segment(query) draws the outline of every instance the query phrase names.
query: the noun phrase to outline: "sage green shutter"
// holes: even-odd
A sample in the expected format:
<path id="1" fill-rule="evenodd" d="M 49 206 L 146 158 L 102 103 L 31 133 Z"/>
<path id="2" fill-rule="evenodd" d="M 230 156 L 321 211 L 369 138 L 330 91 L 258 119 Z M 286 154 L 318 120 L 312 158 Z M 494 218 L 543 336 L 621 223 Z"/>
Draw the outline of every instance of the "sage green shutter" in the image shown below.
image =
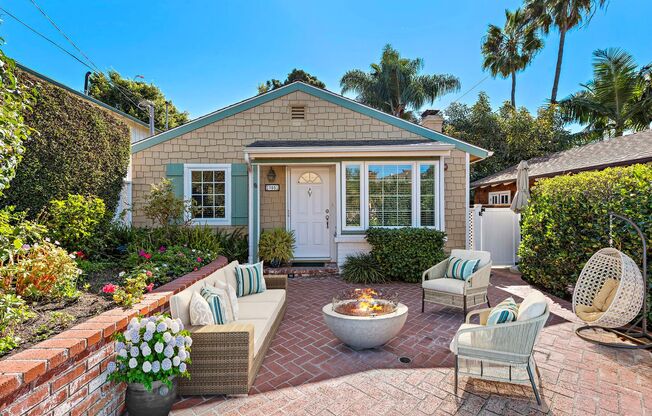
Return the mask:
<path id="1" fill-rule="evenodd" d="M 247 165 L 243 163 L 241 164 L 231 164 L 231 225 L 248 225 L 248 178 Z"/>
<path id="2" fill-rule="evenodd" d="M 171 181 L 174 193 L 175 196 L 180 199 L 184 199 L 184 163 L 172 163 L 167 165 L 166 170 L 166 177 Z"/>

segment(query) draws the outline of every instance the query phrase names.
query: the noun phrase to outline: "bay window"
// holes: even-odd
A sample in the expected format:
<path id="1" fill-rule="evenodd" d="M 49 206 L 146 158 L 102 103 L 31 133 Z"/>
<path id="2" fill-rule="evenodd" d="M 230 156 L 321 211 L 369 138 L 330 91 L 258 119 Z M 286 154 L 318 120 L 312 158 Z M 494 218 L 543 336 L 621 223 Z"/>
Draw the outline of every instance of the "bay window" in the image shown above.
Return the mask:
<path id="1" fill-rule="evenodd" d="M 348 231 L 365 229 L 369 227 L 403 227 L 408 226 L 439 227 L 439 161 L 427 162 L 345 162 L 343 182 L 343 230 Z"/>

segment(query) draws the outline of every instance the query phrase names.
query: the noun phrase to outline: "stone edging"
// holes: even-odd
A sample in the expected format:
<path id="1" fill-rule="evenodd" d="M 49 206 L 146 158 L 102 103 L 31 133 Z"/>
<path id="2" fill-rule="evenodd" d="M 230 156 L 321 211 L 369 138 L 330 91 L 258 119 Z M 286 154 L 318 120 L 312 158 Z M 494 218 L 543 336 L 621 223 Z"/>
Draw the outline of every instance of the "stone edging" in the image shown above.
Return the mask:
<path id="1" fill-rule="evenodd" d="M 129 309 L 116 308 L 105 312 L 29 348 L 0 361 L 0 413 L 20 414 L 37 404 L 47 400 L 58 391 L 63 390 L 59 375 L 100 349 L 104 345 L 111 342 L 111 335 L 124 329 L 132 318 L 138 315 L 146 315 L 167 309 L 169 298 L 229 263 L 222 255 L 212 262 L 199 269 L 174 280 L 145 295 L 143 300 Z M 14 408 L 21 396 L 36 396 L 35 391 L 38 387 L 40 392 L 44 383 L 47 388 L 43 390 L 42 397 L 29 407 Z M 102 365 L 102 373 L 114 351 L 110 353 L 94 354 L 91 358 L 95 357 Z M 68 392 L 59 400 L 55 400 L 51 408 L 68 400 Z M 83 371 L 74 378 L 85 377 Z M 60 383 L 49 383 L 53 380 Z"/>

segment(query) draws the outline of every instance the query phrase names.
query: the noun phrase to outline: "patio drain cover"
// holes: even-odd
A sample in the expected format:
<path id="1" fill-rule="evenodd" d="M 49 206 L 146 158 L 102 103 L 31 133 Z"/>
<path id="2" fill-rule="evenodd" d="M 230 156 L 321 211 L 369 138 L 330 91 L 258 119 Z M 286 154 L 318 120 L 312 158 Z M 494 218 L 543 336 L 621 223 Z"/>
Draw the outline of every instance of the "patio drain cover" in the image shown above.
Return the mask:
<path id="1" fill-rule="evenodd" d="M 407 364 L 412 362 L 411 358 L 403 356 L 398 358 L 401 363 Z"/>

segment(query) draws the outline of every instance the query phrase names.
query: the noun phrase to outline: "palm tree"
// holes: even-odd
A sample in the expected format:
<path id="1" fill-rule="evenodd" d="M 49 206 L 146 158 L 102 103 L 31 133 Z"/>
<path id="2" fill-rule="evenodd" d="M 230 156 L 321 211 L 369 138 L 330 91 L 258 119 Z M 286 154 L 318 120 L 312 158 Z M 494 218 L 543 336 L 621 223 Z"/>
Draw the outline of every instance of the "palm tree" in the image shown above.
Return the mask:
<path id="1" fill-rule="evenodd" d="M 488 31 L 483 41 L 482 52 L 484 56 L 483 69 L 489 69 L 493 77 L 499 75 L 505 78 L 511 76 L 512 83 L 511 90 L 511 105 L 515 107 L 516 72 L 521 71 L 529 65 L 535 55 L 542 48 L 543 43 L 537 35 L 534 27 L 529 25 L 525 14 L 518 8 L 515 12 L 505 11 L 506 21 L 503 29 L 494 25 L 489 25 Z"/>
<path id="2" fill-rule="evenodd" d="M 551 103 L 556 104 L 558 88 L 565 44 L 565 39 L 567 32 L 584 22 L 588 23 L 597 9 L 604 6 L 607 0 L 525 0 L 525 11 L 528 16 L 529 21 L 541 29 L 544 34 L 548 34 L 552 26 L 556 27 L 560 35 L 557 58 L 555 73 L 551 95 Z"/>
<path id="3" fill-rule="evenodd" d="M 414 59 L 402 58 L 397 50 L 388 44 L 384 47 L 380 63 L 372 63 L 370 73 L 359 70 L 350 70 L 345 73 L 340 82 L 342 93 L 353 92 L 357 94 L 356 100 L 367 105 L 398 117 L 412 121 L 416 120 L 413 110 L 417 110 L 427 102 L 432 103 L 442 95 L 460 90 L 460 81 L 454 76 L 446 74 L 419 75 L 423 67 L 423 62 L 421 58 Z"/>
<path id="4" fill-rule="evenodd" d="M 567 120 L 587 124 L 586 132 L 595 134 L 613 136 L 621 136 L 626 128 L 636 131 L 648 128 L 652 120 L 652 87 L 649 75 L 650 65 L 639 70 L 632 56 L 623 50 L 613 48 L 604 50 L 598 50 L 594 52 L 594 79 L 585 84 L 581 84 L 584 89 L 560 101 L 560 106 L 563 114 Z"/>

